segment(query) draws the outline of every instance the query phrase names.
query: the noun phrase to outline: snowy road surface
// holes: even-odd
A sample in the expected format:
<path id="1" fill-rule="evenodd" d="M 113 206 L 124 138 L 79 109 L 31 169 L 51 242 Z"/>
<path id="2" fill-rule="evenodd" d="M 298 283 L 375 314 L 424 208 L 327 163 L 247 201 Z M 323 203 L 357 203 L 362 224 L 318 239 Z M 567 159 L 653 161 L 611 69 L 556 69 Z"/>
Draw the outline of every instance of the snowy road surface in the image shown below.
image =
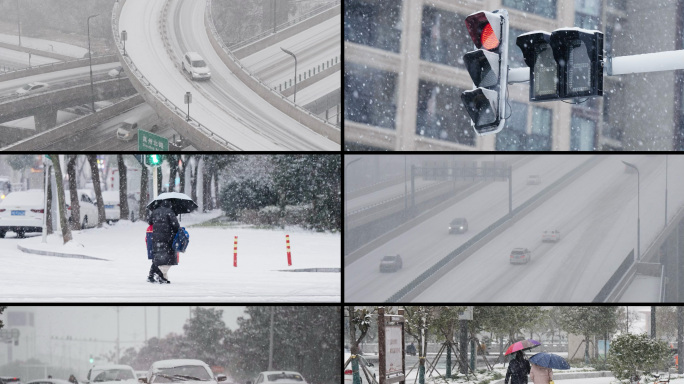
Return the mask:
<path id="1" fill-rule="evenodd" d="M 478 192 L 465 197 L 452 206 L 442 210 L 410 230 L 378 247 L 345 268 L 345 299 L 351 301 L 384 301 L 449 253 L 508 213 L 508 182 L 493 182 Z M 538 156 L 535 160 L 513 169 L 513 208 L 517 207 L 555 180 L 561 177 L 589 158 L 589 156 Z M 398 254 L 403 258 L 403 269 L 396 273 L 380 274 L 378 270 L 379 261 L 385 255 Z M 469 223 L 469 231 L 464 234 L 448 235 L 448 225 L 455 217 L 465 217 Z M 537 174 L 541 176 L 542 185 L 527 185 L 528 174 Z"/>
<path id="2" fill-rule="evenodd" d="M 341 297 L 340 272 L 283 272 L 282 270 L 305 268 L 340 268 L 340 235 L 322 234 L 296 229 L 290 231 L 255 229 L 240 227 L 191 227 L 192 223 L 203 222 L 218 213 L 183 215 L 181 225 L 187 227 L 191 240 L 187 252 L 180 255 L 180 263 L 169 271 L 170 284 L 164 285 L 147 283 L 146 278 L 151 262 L 146 258 L 145 235 L 147 224 L 142 222 L 123 222 L 97 229 L 74 232 L 74 244 L 62 245 L 61 234 L 48 236 L 48 245 L 42 244 L 40 235 L 25 239 L 16 239 L 12 233 L 0 241 L 0 263 L 3 273 L 0 283 L 0 302 L 30 301 L 185 302 L 197 301 L 218 302 L 339 302 Z M 28 247 L 104 258 L 108 261 L 35 255 L 17 250 L 18 243 Z M 287 267 L 285 234 L 290 235 L 293 266 Z M 233 267 L 233 237 L 238 235 L 238 268 Z"/>
<path id="3" fill-rule="evenodd" d="M 177 106 L 183 107 L 185 92 L 192 91 L 191 115 L 217 135 L 243 150 L 339 150 L 340 145 L 312 131 L 280 111 L 253 92 L 226 67 L 211 45 L 204 26 L 205 1 L 172 1 L 167 18 L 170 43 L 173 50 L 171 58 L 163 45 L 158 28 L 158 23 L 163 2 L 127 1 L 121 12 L 119 30 L 127 30 L 129 37 L 126 47 L 129 56 L 144 75 L 157 89 Z M 194 82 L 181 72 L 180 65 L 181 59 L 186 51 L 196 51 L 205 59 L 212 73 L 210 81 Z"/>

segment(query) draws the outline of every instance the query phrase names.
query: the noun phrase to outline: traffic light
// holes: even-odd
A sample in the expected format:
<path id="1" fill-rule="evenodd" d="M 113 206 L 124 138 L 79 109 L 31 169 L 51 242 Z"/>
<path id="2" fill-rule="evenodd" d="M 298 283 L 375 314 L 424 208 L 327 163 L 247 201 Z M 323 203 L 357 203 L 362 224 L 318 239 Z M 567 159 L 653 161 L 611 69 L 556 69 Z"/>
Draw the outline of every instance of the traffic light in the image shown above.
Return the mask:
<path id="1" fill-rule="evenodd" d="M 536 31 L 519 35 L 516 40 L 516 44 L 521 50 L 523 54 L 525 62 L 530 69 L 530 74 L 529 101 L 555 100 L 559 99 L 559 91 L 558 64 L 554 57 L 550 42 L 551 38 L 551 34 L 543 31 Z"/>
<path id="2" fill-rule="evenodd" d="M 163 160 L 163 156 L 161 155 L 151 154 L 149 155 L 145 155 L 145 161 L 148 166 L 153 166 L 151 167 L 160 166 Z"/>
<path id="3" fill-rule="evenodd" d="M 93 356 L 91 355 L 90 354 L 89 363 L 92 364 L 93 364 L 94 360 Z"/>
<path id="4" fill-rule="evenodd" d="M 550 42 L 555 59 L 558 64 L 560 88 L 560 98 L 569 98 L 591 96 L 602 96 L 603 92 L 603 33 L 575 28 L 564 28 L 553 31 L 550 38 Z"/>
<path id="5" fill-rule="evenodd" d="M 498 132 L 503 128 L 505 121 L 506 88 L 508 71 L 508 35 L 509 31 L 508 14 L 506 10 L 501 9 L 493 12 L 481 11 L 469 15 L 465 21 L 467 29 L 477 49 L 464 55 L 464 62 L 476 88 L 462 93 L 461 97 L 466 110 L 471 118 L 475 131 L 479 134 L 489 134 Z"/>

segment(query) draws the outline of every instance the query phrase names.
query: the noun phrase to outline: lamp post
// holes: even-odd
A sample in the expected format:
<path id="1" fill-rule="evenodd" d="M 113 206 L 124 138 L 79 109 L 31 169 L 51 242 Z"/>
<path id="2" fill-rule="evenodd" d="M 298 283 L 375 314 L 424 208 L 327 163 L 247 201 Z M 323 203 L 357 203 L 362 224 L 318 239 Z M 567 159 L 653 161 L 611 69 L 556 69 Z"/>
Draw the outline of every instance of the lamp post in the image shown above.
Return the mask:
<path id="1" fill-rule="evenodd" d="M 93 113 L 95 113 L 94 100 L 94 89 L 93 85 L 92 68 L 92 56 L 90 40 L 89 30 L 89 26 L 90 20 L 91 18 L 99 16 L 99 14 L 95 14 L 97 15 L 92 15 L 87 18 L 88 41 L 89 59 L 90 72 L 91 94 L 91 108 L 92 106 Z"/>
<path id="2" fill-rule="evenodd" d="M 189 112 L 190 104 L 192 101 L 192 96 L 191 92 L 187 91 L 184 97 L 184 103 L 188 105 L 188 111 L 186 121 L 190 121 Z"/>
<path id="3" fill-rule="evenodd" d="M 345 204 L 345 233 L 347 233 L 348 226 L 347 221 L 348 205 L 346 201 Z M 345 165 L 345 178 L 347 175 L 347 168 L 352 164 L 358 161 L 362 160 L 362 158 L 358 158 L 351 161 Z M 345 184 L 345 189 L 347 190 L 345 193 L 345 197 L 349 196 L 348 195 L 348 186 L 347 188 L 348 183 L 346 181 Z"/>
<path id="4" fill-rule="evenodd" d="M 640 261 L 640 178 L 639 169 L 633 164 L 623 161 L 622 161 L 625 165 L 636 170 L 637 171 L 638 181 L 638 212 L 637 233 L 637 261 Z"/>
<path id="5" fill-rule="evenodd" d="M 21 30 L 20 13 L 20 9 L 19 0 L 17 0 L 17 14 L 18 32 L 19 42 L 19 46 L 21 46 Z"/>
<path id="6" fill-rule="evenodd" d="M 290 55 L 294 58 L 295 62 L 295 66 L 294 89 L 294 102 L 296 105 L 296 95 L 297 71 L 297 59 L 295 55 L 291 52 L 281 47 L 281 50 Z"/>
<path id="7" fill-rule="evenodd" d="M 666 156 L 666 162 L 665 183 L 665 220 L 664 218 L 665 227 L 667 227 L 668 217 L 667 211 L 668 197 L 668 155 L 664 155 Z"/>

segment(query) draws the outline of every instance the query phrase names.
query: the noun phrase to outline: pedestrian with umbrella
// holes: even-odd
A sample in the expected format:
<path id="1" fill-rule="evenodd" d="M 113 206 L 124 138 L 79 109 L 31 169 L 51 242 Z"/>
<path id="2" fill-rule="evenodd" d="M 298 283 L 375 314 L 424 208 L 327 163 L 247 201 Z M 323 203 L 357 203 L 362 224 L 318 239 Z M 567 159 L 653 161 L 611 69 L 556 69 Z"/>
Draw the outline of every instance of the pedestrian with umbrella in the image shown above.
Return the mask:
<path id="1" fill-rule="evenodd" d="M 154 275 L 156 275 L 159 283 L 171 283 L 168 279 L 168 271 L 172 265 L 178 265 L 178 260 L 172 246 L 173 241 L 180 228 L 176 215 L 190 212 L 197 208 L 197 204 L 189 197 L 185 194 L 173 192 L 159 194 L 160 195 L 146 206 L 152 211 L 147 222 L 153 227 L 153 232 L 151 237 L 153 246 L 153 262 L 148 275 L 148 282 L 155 282 Z"/>
<path id="2" fill-rule="evenodd" d="M 505 379 L 505 384 L 509 384 L 509 378 L 510 380 L 510 384 L 528 384 L 528 375 L 530 372 L 531 367 L 529 362 L 524 357 L 523 351 L 533 348 L 540 345 L 539 342 L 531 339 L 527 339 L 512 344 L 506 351 L 505 355 L 510 355 L 511 353 L 515 353 L 515 358 L 510 361 Z"/>
<path id="3" fill-rule="evenodd" d="M 543 352 L 534 355 L 530 358 L 531 366 L 530 378 L 534 384 L 549 384 L 553 381 L 552 369 L 570 369 L 570 366 L 565 359 L 557 355 Z"/>

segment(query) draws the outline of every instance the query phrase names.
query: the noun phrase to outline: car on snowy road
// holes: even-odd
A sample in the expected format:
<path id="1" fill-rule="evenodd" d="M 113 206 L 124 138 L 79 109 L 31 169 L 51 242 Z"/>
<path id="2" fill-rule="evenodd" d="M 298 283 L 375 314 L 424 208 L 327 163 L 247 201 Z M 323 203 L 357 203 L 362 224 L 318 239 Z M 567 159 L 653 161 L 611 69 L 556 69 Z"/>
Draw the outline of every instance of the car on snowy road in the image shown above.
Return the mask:
<path id="1" fill-rule="evenodd" d="M 47 378 L 43 379 L 33 380 L 25 384 L 72 384 L 72 383 L 66 380 L 50 378 Z"/>
<path id="2" fill-rule="evenodd" d="M 198 53 L 194 52 L 187 52 L 184 56 L 182 63 L 182 70 L 188 73 L 192 80 L 206 79 L 210 79 L 211 73 L 206 63 L 202 57 Z"/>
<path id="3" fill-rule="evenodd" d="M 21 381 L 21 379 L 17 377 L 0 377 L 0 384 L 22 384 Z"/>
<path id="4" fill-rule="evenodd" d="M 449 226 L 449 234 L 458 233 L 464 233 L 468 231 L 468 221 L 464 218 L 456 218 L 451 221 L 451 222 Z"/>
<path id="5" fill-rule="evenodd" d="M 147 377 L 140 381 L 148 384 L 171 383 L 177 384 L 182 383 L 191 383 L 216 384 L 220 382 L 226 381 L 226 375 L 221 375 L 215 376 L 208 365 L 201 360 L 187 359 L 175 359 L 158 361 L 153 363 L 147 373 Z"/>
<path id="6" fill-rule="evenodd" d="M 513 264 L 518 264 L 523 263 L 527 264 L 531 259 L 531 252 L 529 249 L 525 248 L 517 248 L 513 249 L 510 255 L 510 263 Z"/>
<path id="7" fill-rule="evenodd" d="M 79 205 L 81 229 L 90 228 L 97 226 L 98 220 L 98 210 L 96 205 L 91 199 L 89 195 L 90 190 L 82 189 L 78 189 L 77 192 L 79 196 Z M 70 223 L 72 219 L 71 214 L 71 204 L 70 191 L 65 191 L 65 201 L 67 208 L 67 219 Z"/>
<path id="8" fill-rule="evenodd" d="M 33 189 L 26 191 L 17 191 L 9 193 L 0 203 L 0 238 L 4 238 L 8 231 L 16 232 L 18 238 L 23 238 L 27 232 L 42 232 L 44 209 L 44 194 L 42 189 Z"/>
<path id="9" fill-rule="evenodd" d="M 560 232 L 557 230 L 547 230 L 543 232 L 542 237 L 542 242 L 558 242 L 560 239 Z"/>
<path id="10" fill-rule="evenodd" d="M 106 221 L 110 223 L 120 220 L 120 196 L 118 191 L 102 191 L 102 195 L 105 211 Z M 138 217 L 139 205 L 138 201 L 130 197 L 127 198 L 129 213 L 129 217 L 131 221 L 135 221 Z"/>
<path id="11" fill-rule="evenodd" d="M 33 82 L 27 84 L 20 88 L 16 90 L 16 94 L 18 95 L 22 95 L 39 91 L 44 90 L 49 86 L 48 84 L 40 82 Z"/>
<path id="12" fill-rule="evenodd" d="M 527 181 L 527 185 L 537 185 L 541 184 L 541 179 L 539 175 L 529 175 Z"/>
<path id="13" fill-rule="evenodd" d="M 384 256 L 380 263 L 379 268 L 380 272 L 395 272 L 402 268 L 402 260 L 399 254 L 392 256 Z"/>
<path id="14" fill-rule="evenodd" d="M 248 380 L 246 384 L 267 384 L 271 383 L 282 384 L 307 384 L 307 383 L 300 373 L 292 371 L 265 371 L 260 373 L 255 379 L 254 382 Z"/>
<path id="15" fill-rule="evenodd" d="M 86 383 L 90 384 L 101 383 L 107 383 L 124 384 L 121 382 L 127 382 L 130 384 L 137 384 L 137 379 L 135 373 L 132 367 L 127 365 L 103 364 L 96 364 L 91 367 L 86 376 Z"/>

